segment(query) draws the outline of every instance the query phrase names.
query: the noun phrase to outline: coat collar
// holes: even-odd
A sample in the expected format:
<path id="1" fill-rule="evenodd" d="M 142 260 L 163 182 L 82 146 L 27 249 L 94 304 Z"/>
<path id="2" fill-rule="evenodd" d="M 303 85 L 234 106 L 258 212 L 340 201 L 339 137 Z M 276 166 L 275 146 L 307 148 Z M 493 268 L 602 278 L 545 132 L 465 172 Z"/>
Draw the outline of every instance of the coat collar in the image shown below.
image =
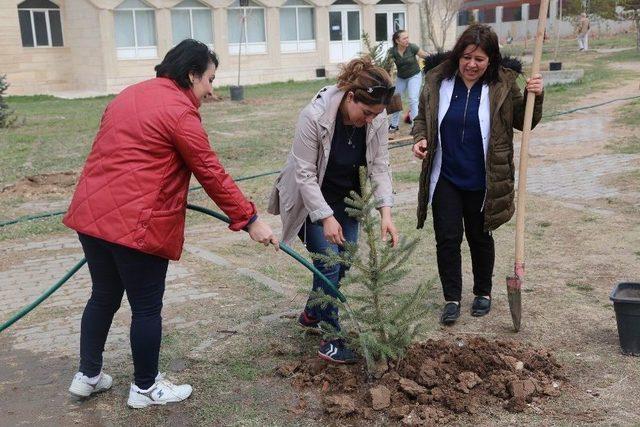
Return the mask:
<path id="1" fill-rule="evenodd" d="M 509 93 L 517 74 L 515 71 L 502 67 L 499 69 L 499 81 L 489 85 L 490 115 L 493 119 L 494 116 L 499 110 Z M 431 93 L 439 93 L 438 87 L 444 79 L 444 64 L 440 64 L 431 70 L 427 75 L 426 80 Z M 432 99 L 432 100 L 436 106 L 438 102 L 438 98 Z"/>
<path id="2" fill-rule="evenodd" d="M 191 88 L 184 88 L 178 85 L 178 83 L 174 80 L 164 77 L 159 77 L 164 79 L 165 78 L 173 83 L 191 102 L 195 107 L 197 109 L 201 106 L 201 101 L 196 97 Z"/>

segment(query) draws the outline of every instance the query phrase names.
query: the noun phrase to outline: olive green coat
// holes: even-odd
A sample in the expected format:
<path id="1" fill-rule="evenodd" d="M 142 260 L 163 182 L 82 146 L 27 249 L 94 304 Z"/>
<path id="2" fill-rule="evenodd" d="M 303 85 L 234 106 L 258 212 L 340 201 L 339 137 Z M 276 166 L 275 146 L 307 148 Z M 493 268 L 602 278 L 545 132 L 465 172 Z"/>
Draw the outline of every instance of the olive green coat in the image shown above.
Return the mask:
<path id="1" fill-rule="evenodd" d="M 515 210 L 514 199 L 514 162 L 513 129 L 522 130 L 526 100 L 516 82 L 518 72 L 502 67 L 499 72 L 499 81 L 489 86 L 490 124 L 489 142 L 486 157 L 486 191 L 484 207 L 484 231 L 494 230 L 511 219 Z M 427 72 L 419 104 L 419 113 L 415 119 L 412 133 L 415 143 L 426 138 L 428 154 L 423 161 L 419 182 L 417 217 L 417 228 L 422 228 L 426 219 L 429 199 L 429 188 L 435 150 L 438 145 L 438 118 L 440 85 L 444 78 L 443 73 L 444 68 L 442 64 Z M 539 122 L 542 116 L 543 95 L 536 97 L 533 118 L 532 128 Z"/>

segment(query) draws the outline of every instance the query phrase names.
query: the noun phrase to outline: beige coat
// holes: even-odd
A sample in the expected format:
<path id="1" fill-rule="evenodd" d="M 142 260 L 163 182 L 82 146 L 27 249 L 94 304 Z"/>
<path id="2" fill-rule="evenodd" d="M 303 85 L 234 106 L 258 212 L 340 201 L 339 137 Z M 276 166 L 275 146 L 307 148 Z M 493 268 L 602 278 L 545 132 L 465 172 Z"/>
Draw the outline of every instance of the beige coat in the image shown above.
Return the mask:
<path id="1" fill-rule="evenodd" d="M 319 91 L 314 99 L 301 112 L 297 123 L 292 148 L 284 168 L 276 180 L 269 199 L 268 212 L 280 216 L 283 226 L 281 241 L 289 244 L 296 236 L 303 225 L 308 215 L 313 222 L 332 216 L 333 212 L 322 195 L 321 188 L 329 157 L 338 109 L 345 93 L 334 86 L 328 86 Z M 383 112 L 375 118 L 371 124 L 367 125 L 366 134 L 366 159 L 369 179 L 375 187 L 374 195 L 377 207 L 392 206 L 393 202 L 391 175 L 389 163 L 387 115 Z"/>

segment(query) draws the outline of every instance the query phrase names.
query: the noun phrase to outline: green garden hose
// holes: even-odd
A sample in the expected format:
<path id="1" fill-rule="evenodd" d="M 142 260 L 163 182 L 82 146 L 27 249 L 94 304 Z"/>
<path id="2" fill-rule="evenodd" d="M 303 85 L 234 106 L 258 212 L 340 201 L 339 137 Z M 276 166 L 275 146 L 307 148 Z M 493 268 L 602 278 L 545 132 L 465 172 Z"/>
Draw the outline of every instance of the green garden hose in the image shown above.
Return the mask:
<path id="1" fill-rule="evenodd" d="M 87 262 L 84 257 L 57 282 L 34 301 L 20 310 L 7 321 L 0 325 L 0 333 L 34 309 L 56 291 L 65 283 Z M 332 282 L 311 263 L 287 245 L 281 242 L 278 247 L 323 280 L 334 294 L 332 296 L 340 300 L 341 302 L 346 303 L 346 299 L 342 293 L 335 287 Z M 212 216 L 226 223 L 230 223 L 229 218 L 224 215 L 210 209 L 196 205 L 191 204 L 187 204 L 187 208 L 196 211 Z"/>
<path id="2" fill-rule="evenodd" d="M 312 272 L 320 277 L 334 294 L 332 296 L 338 299 L 342 302 L 346 302 L 346 298 L 344 296 L 326 276 L 322 273 L 311 263 L 283 242 L 280 242 L 278 247 Z M 187 208 L 196 211 L 212 216 L 224 222 L 229 224 L 230 222 L 229 218 L 222 214 L 207 208 L 191 204 L 187 204 Z"/>
<path id="3" fill-rule="evenodd" d="M 66 282 L 86 263 L 86 259 L 84 258 L 72 268 L 55 284 L 43 293 L 43 294 L 30 304 L 21 309 L 21 310 L 0 326 L 0 332 L 6 329 L 21 318 L 31 311 L 56 291 Z"/>

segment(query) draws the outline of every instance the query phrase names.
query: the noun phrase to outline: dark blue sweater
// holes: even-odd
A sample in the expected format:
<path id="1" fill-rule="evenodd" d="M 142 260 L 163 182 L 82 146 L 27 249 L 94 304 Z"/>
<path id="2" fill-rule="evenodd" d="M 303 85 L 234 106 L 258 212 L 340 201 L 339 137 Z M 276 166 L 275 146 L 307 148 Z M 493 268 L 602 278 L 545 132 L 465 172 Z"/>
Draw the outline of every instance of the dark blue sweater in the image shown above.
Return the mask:
<path id="1" fill-rule="evenodd" d="M 450 105 L 440 127 L 440 135 L 443 153 L 441 175 L 460 189 L 470 191 L 485 190 L 485 165 L 482 136 L 478 114 L 483 82 L 478 80 L 468 91 L 464 81 L 456 75 L 454 88 Z"/>

